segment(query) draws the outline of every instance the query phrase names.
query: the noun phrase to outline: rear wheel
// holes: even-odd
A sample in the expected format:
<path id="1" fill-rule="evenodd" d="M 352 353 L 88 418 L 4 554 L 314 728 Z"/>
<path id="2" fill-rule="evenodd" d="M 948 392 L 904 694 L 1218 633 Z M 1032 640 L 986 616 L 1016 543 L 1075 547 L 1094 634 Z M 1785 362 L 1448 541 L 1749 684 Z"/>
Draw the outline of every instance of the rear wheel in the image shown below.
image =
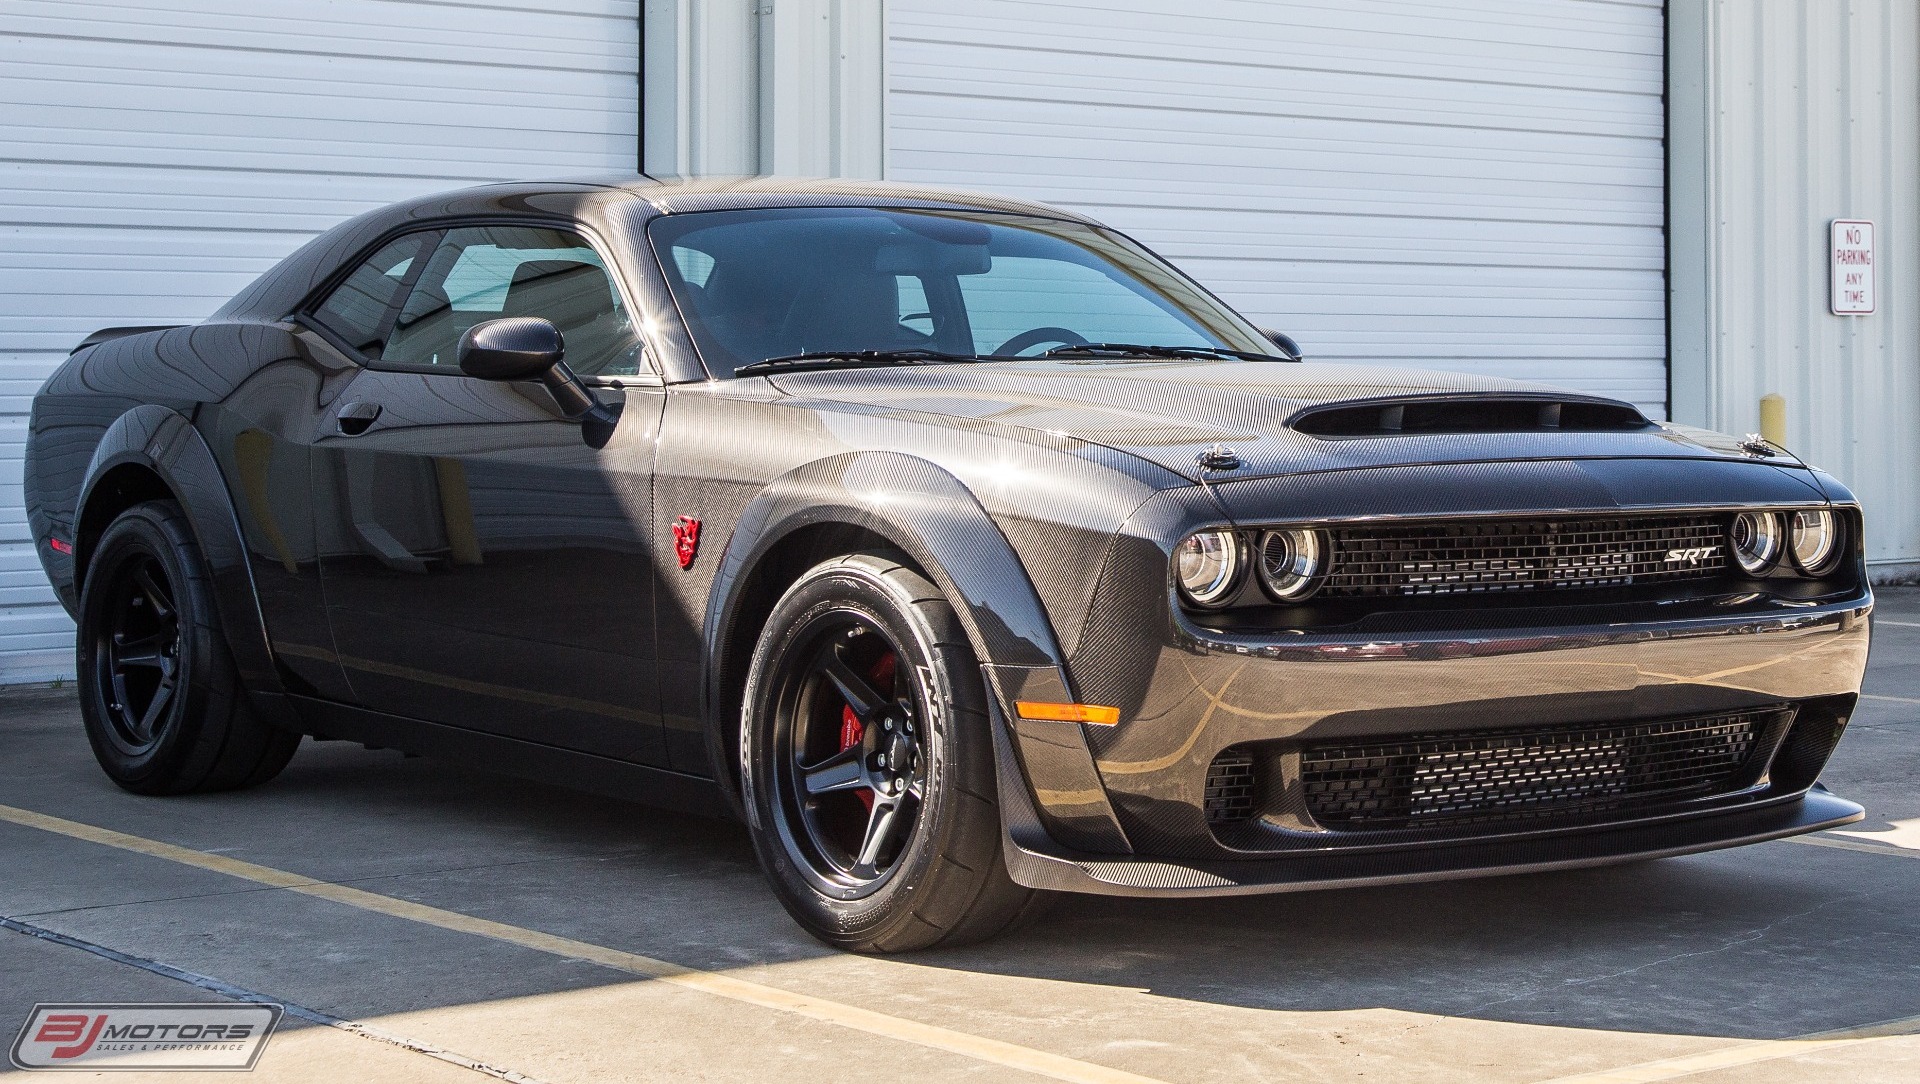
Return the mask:
<path id="1" fill-rule="evenodd" d="M 889 952 L 963 943 L 995 935 L 1032 911 L 1039 897 L 1007 876 L 1002 853 L 991 743 L 980 671 L 950 605 L 920 573 L 885 556 L 856 555 L 830 561 L 805 574 L 776 605 L 754 654 L 742 718 L 742 782 L 757 853 L 784 906 L 811 934 L 832 945 L 857 951 Z"/>
<path id="2" fill-rule="evenodd" d="M 211 582 L 183 511 L 172 501 L 152 501 L 135 506 L 113 521 L 94 548 L 82 594 L 77 656 L 82 717 L 97 759 L 113 782 L 133 792 L 158 795 L 231 789 L 263 782 L 281 771 L 301 740 L 262 721 L 247 702 L 225 642 L 213 600 Z"/>

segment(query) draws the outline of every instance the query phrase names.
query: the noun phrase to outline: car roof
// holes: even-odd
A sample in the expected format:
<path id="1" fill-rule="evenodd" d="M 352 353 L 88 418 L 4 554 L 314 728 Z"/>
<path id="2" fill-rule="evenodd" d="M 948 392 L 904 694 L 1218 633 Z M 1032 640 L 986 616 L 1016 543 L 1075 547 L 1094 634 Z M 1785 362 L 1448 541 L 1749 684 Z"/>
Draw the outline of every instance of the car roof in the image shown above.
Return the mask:
<path id="1" fill-rule="evenodd" d="M 1032 215 L 1092 223 L 1085 215 L 1042 203 L 1004 195 L 897 182 L 835 178 L 804 178 L 761 176 L 661 177 L 636 174 L 568 178 L 553 182 L 555 186 L 584 186 L 628 192 L 649 204 L 659 215 L 716 210 L 808 206 L 882 206 L 977 210 Z M 524 189 L 538 183 L 518 182 L 511 186 Z"/>
<path id="2" fill-rule="evenodd" d="M 980 211 L 1030 215 L 1098 225 L 1084 215 L 1032 201 L 998 195 L 883 181 L 765 177 L 654 178 L 637 173 L 535 181 L 503 182 L 423 195 L 377 208 L 325 231 L 258 279 L 219 309 L 213 319 L 279 319 L 378 239 L 400 229 L 430 226 L 456 216 L 535 213 L 552 215 L 557 207 L 590 219 L 602 219 L 615 203 L 629 223 L 658 216 L 716 210 L 788 207 L 885 207 Z"/>

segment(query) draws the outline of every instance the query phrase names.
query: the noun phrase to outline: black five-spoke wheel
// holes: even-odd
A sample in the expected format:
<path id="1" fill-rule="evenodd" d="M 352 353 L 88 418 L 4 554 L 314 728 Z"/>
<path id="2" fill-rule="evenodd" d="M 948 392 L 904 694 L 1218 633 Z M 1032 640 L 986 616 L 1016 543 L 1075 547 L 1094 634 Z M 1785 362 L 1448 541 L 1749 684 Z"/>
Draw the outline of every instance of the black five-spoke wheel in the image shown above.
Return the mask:
<path id="1" fill-rule="evenodd" d="M 911 691 L 911 683 L 897 681 L 898 650 L 871 619 L 856 610 L 826 611 L 816 616 L 811 649 L 794 655 L 779 725 L 788 772 L 781 788 L 790 826 L 798 826 L 805 838 L 794 840 L 824 890 L 849 899 L 868 892 L 893 870 L 926 794 L 925 756 L 921 736 L 923 713 Z"/>
<path id="2" fill-rule="evenodd" d="M 211 580 L 183 508 L 171 501 L 150 501 L 128 508 L 107 527 L 90 550 L 80 601 L 77 665 L 82 715 L 95 756 L 110 777 L 121 786 L 143 794 L 171 794 L 237 788 L 270 779 L 289 761 L 300 736 L 271 726 L 253 712 L 224 639 Z"/>
<path id="3" fill-rule="evenodd" d="M 105 706 L 112 737 L 127 753 L 137 755 L 150 749 L 159 736 L 159 726 L 178 689 L 182 669 L 180 623 L 165 569 L 151 554 L 131 553 L 125 567 L 108 570 L 111 596 L 105 606 L 100 626 L 94 630 L 94 681 Z"/>
<path id="4" fill-rule="evenodd" d="M 1004 865 L 990 730 L 980 670 L 953 609 L 925 577 L 902 561 L 882 555 L 859 554 L 824 562 L 801 577 L 774 606 L 753 656 L 741 721 L 741 782 L 757 852 L 783 904 L 811 933 L 832 945 L 862 951 L 900 951 L 991 937 L 1031 911 L 1039 895 L 1011 881 Z"/>

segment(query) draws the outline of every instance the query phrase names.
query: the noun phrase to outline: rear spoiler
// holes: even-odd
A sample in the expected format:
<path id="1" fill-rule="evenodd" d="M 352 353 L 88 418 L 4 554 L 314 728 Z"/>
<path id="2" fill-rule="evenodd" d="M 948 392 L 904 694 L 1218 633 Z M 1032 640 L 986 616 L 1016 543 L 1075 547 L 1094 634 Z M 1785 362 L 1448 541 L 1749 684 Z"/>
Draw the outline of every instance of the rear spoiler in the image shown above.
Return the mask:
<path id="1" fill-rule="evenodd" d="M 154 325 L 142 326 L 111 327 L 95 331 L 70 351 L 69 356 L 95 345 L 119 338 L 151 332 L 169 330 L 188 325 Z"/>

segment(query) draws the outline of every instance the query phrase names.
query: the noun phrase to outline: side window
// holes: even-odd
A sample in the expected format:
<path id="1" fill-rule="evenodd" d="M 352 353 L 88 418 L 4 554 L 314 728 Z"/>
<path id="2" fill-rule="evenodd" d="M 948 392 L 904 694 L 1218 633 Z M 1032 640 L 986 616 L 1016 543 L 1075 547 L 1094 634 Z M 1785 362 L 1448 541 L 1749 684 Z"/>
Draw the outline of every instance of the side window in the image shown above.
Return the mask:
<path id="1" fill-rule="evenodd" d="M 546 228 L 491 226 L 447 230 L 401 309 L 380 359 L 390 365 L 455 369 L 457 345 L 463 333 L 479 322 L 504 317 L 541 317 L 552 321 L 564 335 L 568 365 L 581 375 L 634 375 L 638 370 L 640 346 L 610 273 L 599 256 L 580 236 Z"/>
<path id="2" fill-rule="evenodd" d="M 398 300 L 421 249 L 437 235 L 437 231 L 404 236 L 381 248 L 358 267 L 312 312 L 312 318 L 362 353 L 371 356 L 379 355 L 386 320 L 392 307 Z"/>

